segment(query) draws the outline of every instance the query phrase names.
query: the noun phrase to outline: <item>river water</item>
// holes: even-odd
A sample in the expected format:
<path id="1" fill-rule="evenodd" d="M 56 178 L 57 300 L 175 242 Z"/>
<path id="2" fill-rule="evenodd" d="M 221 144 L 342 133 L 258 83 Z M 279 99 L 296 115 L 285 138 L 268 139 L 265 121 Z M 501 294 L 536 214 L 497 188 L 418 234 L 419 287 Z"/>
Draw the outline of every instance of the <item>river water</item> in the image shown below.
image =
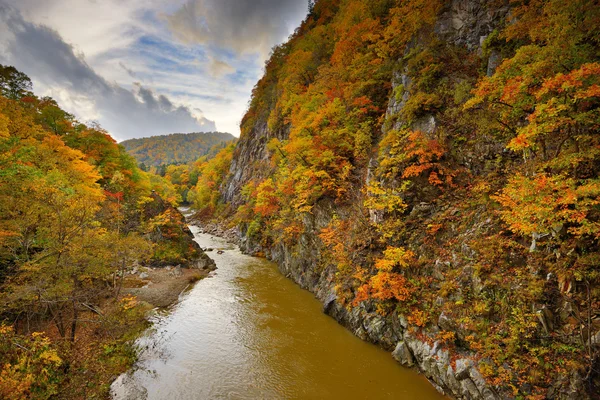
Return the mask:
<path id="1" fill-rule="evenodd" d="M 281 275 L 274 264 L 265 260 L 243 255 L 238 248 L 222 239 L 199 233 L 198 228 L 191 226 L 196 241 L 204 248 L 215 248 L 210 254 L 219 268 L 212 276 L 199 282 L 168 315 L 158 317 L 153 328 L 139 343 L 143 349 L 136 369 L 121 376 L 112 386 L 114 400 L 147 399 L 166 400 L 209 399 L 384 399 L 423 400 L 444 399 L 422 376 L 397 364 L 388 352 L 359 339 L 322 312 L 322 306 L 312 295 Z M 217 249 L 224 249 L 224 254 L 217 254 Z"/>

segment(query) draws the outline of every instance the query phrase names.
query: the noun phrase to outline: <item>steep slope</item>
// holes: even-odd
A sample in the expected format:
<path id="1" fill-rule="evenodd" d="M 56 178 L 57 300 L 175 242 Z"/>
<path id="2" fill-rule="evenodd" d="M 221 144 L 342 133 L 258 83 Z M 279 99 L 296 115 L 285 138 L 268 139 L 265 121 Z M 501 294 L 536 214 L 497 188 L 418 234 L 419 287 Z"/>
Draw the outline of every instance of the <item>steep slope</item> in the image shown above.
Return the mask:
<path id="1" fill-rule="evenodd" d="M 104 130 L 80 123 L 49 97 L 38 97 L 33 93 L 31 80 L 13 67 L 0 67 L 0 399 L 106 398 L 110 382 L 135 362 L 134 340 L 147 326 L 145 315 L 149 306 L 124 293 L 132 271 L 144 266 L 176 265 L 209 270 L 215 265 L 194 240 L 183 216 L 170 201 L 175 188 L 161 177 L 141 171 L 132 157 Z"/>
<path id="2" fill-rule="evenodd" d="M 184 164 L 196 161 L 199 158 L 210 153 L 213 147 L 235 140 L 234 136 L 228 133 L 216 132 L 203 133 L 173 134 L 136 139 L 132 139 L 121 142 L 129 154 L 136 158 L 140 164 L 146 164 L 148 167 L 153 166 L 177 164 Z"/>
<path id="3" fill-rule="evenodd" d="M 600 244 L 600 141 L 597 136 L 600 125 L 600 7 L 592 0 L 483 1 L 479 0 L 401 1 L 319 0 L 288 42 L 274 49 L 264 77 L 257 84 L 227 176 L 221 186 L 222 201 L 234 211 L 246 252 L 261 253 L 278 262 L 283 273 L 317 295 L 327 312 L 359 336 L 389 349 L 402 364 L 419 367 L 439 390 L 458 398 L 586 398 L 598 394 L 598 354 L 600 342 Z"/>

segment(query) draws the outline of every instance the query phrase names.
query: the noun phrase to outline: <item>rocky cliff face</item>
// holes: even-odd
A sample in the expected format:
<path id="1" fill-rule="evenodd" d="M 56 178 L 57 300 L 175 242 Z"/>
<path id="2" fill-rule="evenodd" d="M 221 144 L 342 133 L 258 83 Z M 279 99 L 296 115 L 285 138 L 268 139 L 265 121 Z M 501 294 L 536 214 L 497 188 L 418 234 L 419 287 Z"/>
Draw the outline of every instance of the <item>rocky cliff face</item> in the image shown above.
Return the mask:
<path id="1" fill-rule="evenodd" d="M 273 134 L 267 128 L 266 121 L 260 121 L 255 125 L 251 135 L 245 135 L 241 137 L 238 143 L 231 166 L 230 173 L 222 191 L 224 201 L 238 207 L 242 201 L 240 197 L 242 187 L 258 175 L 264 175 L 264 166 L 267 165 L 270 155 L 265 145 Z"/>
<path id="2" fill-rule="evenodd" d="M 278 263 L 282 273 L 316 295 L 323 304 L 324 311 L 363 339 L 377 344 L 391 352 L 394 358 L 403 365 L 419 369 L 439 391 L 455 398 L 474 399 L 492 399 L 511 398 L 512 394 L 491 385 L 481 372 L 481 356 L 475 350 L 460 346 L 469 336 L 454 317 L 441 312 L 438 319 L 420 331 L 412 330 L 405 315 L 397 310 L 382 316 L 371 302 L 350 306 L 341 301 L 336 290 L 336 267 L 323 262 L 323 244 L 318 234 L 337 217 L 352 219 L 360 205 L 340 205 L 329 199 L 322 199 L 302 219 L 304 230 L 297 240 L 292 242 L 280 242 L 266 247 L 251 235 L 247 235 L 247 226 L 241 226 L 241 248 L 248 253 L 263 253 Z M 416 34 L 405 50 L 405 54 L 418 47 L 427 47 L 433 40 L 463 49 L 465 56 L 482 59 L 487 74 L 492 75 L 502 60 L 501 50 L 485 47 L 486 40 L 506 23 L 509 10 L 507 3 L 476 0 L 454 0 L 444 2 L 432 31 Z M 413 234 L 412 250 L 432 253 L 435 261 L 429 267 L 442 283 L 447 266 L 452 265 L 454 270 L 462 271 L 463 293 L 470 291 L 480 293 L 483 289 L 482 281 L 473 274 L 475 251 L 468 246 L 472 238 L 489 234 L 497 228 L 490 219 L 487 212 L 475 212 L 467 224 L 452 223 L 446 236 L 453 239 L 453 247 L 448 249 L 446 256 L 441 256 L 427 244 L 424 235 Z M 235 206 L 242 204 L 241 188 L 252 180 L 268 177 L 274 167 L 268 163 L 272 154 L 265 145 L 273 138 L 286 139 L 288 130 L 270 131 L 265 118 L 259 119 L 239 141 L 227 182 L 222 189 L 223 198 Z M 373 139 L 370 161 L 362 176 L 360 185 L 365 186 L 372 180 L 377 180 L 375 171 L 378 166 L 376 150 L 383 135 L 391 129 L 407 127 L 432 136 L 443 122 L 435 113 L 422 113 L 410 121 L 405 118 L 404 110 L 411 97 L 410 91 L 406 90 L 417 77 L 412 75 L 408 68 L 393 71 L 392 88 L 382 133 Z M 447 217 L 451 220 L 462 211 L 456 199 L 447 199 L 444 203 L 428 201 L 426 194 L 404 198 L 408 206 L 406 220 L 417 230 L 424 231 L 427 224 Z M 487 164 L 503 151 L 505 144 L 494 141 L 482 141 L 473 147 L 460 149 L 453 155 L 462 168 L 475 172 L 484 170 Z M 580 399 L 588 397 L 579 374 L 573 370 L 551 384 L 546 397 Z M 453 332 L 459 344 L 450 348 L 438 339 L 440 332 Z M 457 295 L 446 299 L 439 298 L 434 306 L 442 309 L 443 303 L 463 301 L 461 296 Z M 386 217 L 380 210 L 370 210 L 371 222 L 383 221 Z"/>

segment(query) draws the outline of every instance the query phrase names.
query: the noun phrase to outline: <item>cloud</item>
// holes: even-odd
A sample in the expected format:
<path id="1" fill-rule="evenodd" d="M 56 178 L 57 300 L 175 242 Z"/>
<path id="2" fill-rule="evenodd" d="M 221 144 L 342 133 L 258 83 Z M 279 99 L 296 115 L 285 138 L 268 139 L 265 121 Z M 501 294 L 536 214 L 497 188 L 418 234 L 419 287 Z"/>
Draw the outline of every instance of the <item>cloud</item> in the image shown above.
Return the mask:
<path id="1" fill-rule="evenodd" d="M 20 11 L 24 19 L 34 23 L 48 26 L 59 31 L 65 41 L 76 45 L 78 49 L 83 50 L 89 60 L 101 54 L 108 48 L 125 48 L 136 41 L 138 37 L 153 28 L 142 22 L 138 16 L 157 4 L 160 0 L 0 0 L 0 3 L 8 4 Z"/>
<path id="2" fill-rule="evenodd" d="M 120 61 L 119 64 L 119 65 L 123 70 L 127 72 L 127 73 L 130 77 L 135 79 L 139 79 L 135 72 L 131 69 L 127 67 L 124 63 Z"/>
<path id="3" fill-rule="evenodd" d="M 76 54 L 72 46 L 66 43 L 57 32 L 43 25 L 34 24 L 23 19 L 19 11 L 2 4 L 0 0 L 0 25 L 5 25 L 0 30 L 2 38 L 0 45 L 0 63 L 11 64 L 31 76 L 37 88 L 57 98 L 66 109 L 84 119 L 98 119 L 101 123 L 117 140 L 175 132 L 210 131 L 216 130 L 215 123 L 183 106 L 174 104 L 170 99 L 163 95 L 159 95 L 138 83 L 130 90 L 104 79 L 87 64 L 83 54 Z"/>
<path id="4" fill-rule="evenodd" d="M 213 119 L 220 130 L 239 135 L 239 124 L 246 109 L 253 87 L 263 72 L 264 63 L 272 46 L 285 40 L 306 15 L 308 0 L 22 0 L 0 0 L 0 63 L 15 65 L 32 78 L 37 94 L 53 96 L 64 108 L 82 120 L 97 120 L 121 140 L 132 135 L 143 136 L 180 130 L 189 123 L 195 130 L 201 130 L 191 117 L 198 118 L 208 130 Z M 58 44 L 69 43 L 58 58 L 55 48 L 47 46 L 48 52 L 32 38 L 33 45 L 25 44 L 22 31 L 19 37 L 13 29 L 36 32 L 42 37 L 58 36 Z M 165 96 L 174 107 L 163 125 L 162 109 L 152 111 L 151 105 L 159 102 L 159 95 Z M 139 90 L 140 86 L 151 91 L 156 101 L 146 104 Z M 193 15 L 181 15 L 186 8 L 195 10 Z M 204 31 L 197 26 L 204 18 L 207 22 Z M 17 17 L 5 14 L 18 9 Z M 13 20 L 12 27 L 6 26 L 9 19 Z"/>
<path id="5" fill-rule="evenodd" d="M 180 40 L 186 43 L 191 43 L 217 46 L 232 50 L 239 54 L 246 53 L 260 53 L 264 59 L 268 55 L 273 45 L 282 41 L 287 37 L 301 18 L 306 15 L 308 2 L 304 0 L 187 0 L 178 10 L 173 13 L 164 16 L 173 34 Z"/>
<path id="6" fill-rule="evenodd" d="M 211 57 L 209 64 L 208 69 L 210 73 L 213 77 L 221 77 L 225 75 L 230 74 L 235 72 L 235 68 L 229 64 L 225 62 Z"/>

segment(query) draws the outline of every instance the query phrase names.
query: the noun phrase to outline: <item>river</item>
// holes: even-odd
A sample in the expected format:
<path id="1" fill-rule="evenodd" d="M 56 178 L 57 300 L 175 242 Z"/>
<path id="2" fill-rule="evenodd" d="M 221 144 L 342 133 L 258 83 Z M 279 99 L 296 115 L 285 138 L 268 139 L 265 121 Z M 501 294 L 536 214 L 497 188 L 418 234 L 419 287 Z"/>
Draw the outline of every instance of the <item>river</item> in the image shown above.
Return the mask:
<path id="1" fill-rule="evenodd" d="M 282 275 L 274 264 L 265 260 L 244 255 L 236 247 L 219 238 L 200 233 L 198 228 L 191 226 L 196 241 L 204 248 L 215 248 L 210 254 L 219 268 L 212 276 L 201 281 L 166 315 L 157 317 L 153 329 L 137 343 L 143 348 L 137 365 L 131 373 L 122 375 L 113 385 L 113 400 L 147 399 L 151 400 L 224 399 L 385 399 L 422 400 L 445 399 L 420 375 L 397 364 L 389 353 L 358 338 L 322 312 L 322 306 L 313 296 Z M 221 248 L 224 254 L 216 254 Z"/>

